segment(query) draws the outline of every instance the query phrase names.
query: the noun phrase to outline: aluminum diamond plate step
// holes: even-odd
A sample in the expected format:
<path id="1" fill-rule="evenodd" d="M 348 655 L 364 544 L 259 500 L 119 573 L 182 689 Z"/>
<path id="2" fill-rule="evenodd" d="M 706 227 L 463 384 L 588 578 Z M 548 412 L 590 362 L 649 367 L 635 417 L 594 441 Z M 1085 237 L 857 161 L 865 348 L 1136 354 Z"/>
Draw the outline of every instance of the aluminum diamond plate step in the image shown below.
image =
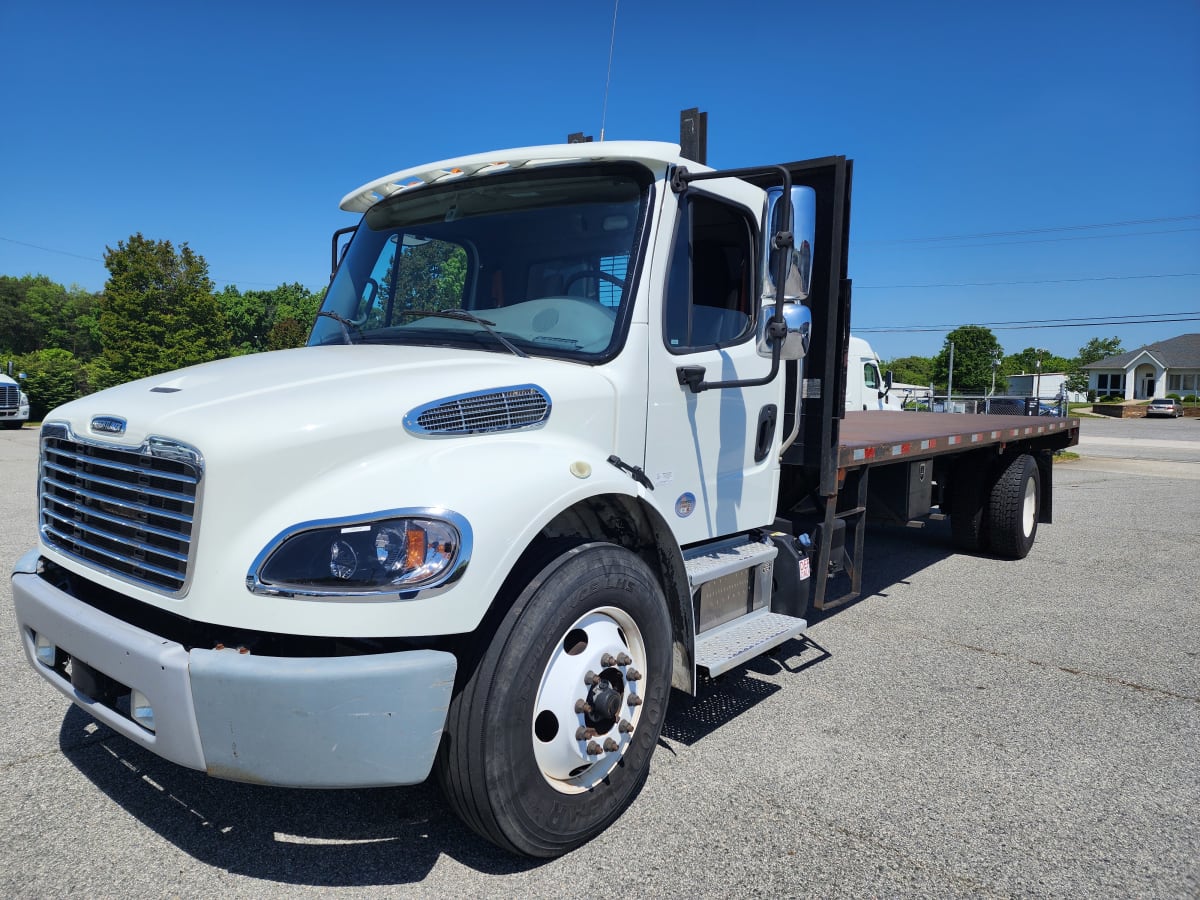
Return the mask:
<path id="1" fill-rule="evenodd" d="M 708 670 L 709 676 L 717 676 L 779 645 L 803 632 L 807 626 L 806 620 L 763 610 L 759 610 L 697 636 L 696 643 L 696 665 Z"/>
<path id="2" fill-rule="evenodd" d="M 772 561 L 778 553 L 777 548 L 771 542 L 759 542 L 742 539 L 717 545 L 709 545 L 698 551 L 685 551 L 685 566 L 692 589 L 726 575 Z"/>

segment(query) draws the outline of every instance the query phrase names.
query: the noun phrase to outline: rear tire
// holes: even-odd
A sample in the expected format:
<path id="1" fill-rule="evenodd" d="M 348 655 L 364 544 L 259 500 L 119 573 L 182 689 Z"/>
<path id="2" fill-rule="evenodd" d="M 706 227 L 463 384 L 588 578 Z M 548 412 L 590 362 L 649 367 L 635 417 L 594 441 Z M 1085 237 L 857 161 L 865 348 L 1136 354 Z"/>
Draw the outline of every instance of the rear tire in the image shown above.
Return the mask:
<path id="1" fill-rule="evenodd" d="M 535 857 L 554 857 L 581 846 L 620 817 L 644 783 L 664 719 L 670 689 L 672 657 L 672 625 L 663 592 L 648 566 L 631 551 L 608 544 L 585 544 L 557 557 L 524 587 L 476 665 L 452 699 L 436 770 L 448 803 L 469 827 L 504 850 Z"/>
<path id="2" fill-rule="evenodd" d="M 1034 458 L 1026 453 L 1013 457 L 992 487 L 988 508 L 988 516 L 992 550 L 1000 556 L 1017 559 L 1027 556 L 1035 540 L 1040 510 L 1041 496 L 1040 473 Z"/>

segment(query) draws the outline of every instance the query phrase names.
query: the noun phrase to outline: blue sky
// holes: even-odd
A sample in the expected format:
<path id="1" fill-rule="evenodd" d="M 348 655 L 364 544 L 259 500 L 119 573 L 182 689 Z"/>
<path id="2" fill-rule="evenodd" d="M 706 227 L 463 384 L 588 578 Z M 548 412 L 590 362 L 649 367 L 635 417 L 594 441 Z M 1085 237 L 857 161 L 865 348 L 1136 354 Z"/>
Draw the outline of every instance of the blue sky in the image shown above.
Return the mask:
<path id="1" fill-rule="evenodd" d="M 729 168 L 843 153 L 855 161 L 850 269 L 855 285 L 852 325 L 886 357 L 936 354 L 950 326 L 1118 316 L 1200 318 L 1200 6 L 1194 0 L 968 3 L 668 3 L 657 0 L 620 0 L 605 128 L 608 139 L 677 140 L 679 110 L 696 105 L 709 113 L 709 163 Z M 253 290 L 296 280 L 315 289 L 327 282 L 330 233 L 355 221 L 336 207 L 343 194 L 369 180 L 408 166 L 466 153 L 559 141 L 575 130 L 599 136 L 613 19 L 612 0 L 509 3 L 143 3 L 0 4 L 6 132 L 0 143 L 0 275 L 41 274 L 95 291 L 104 286 L 103 250 L 134 233 L 188 244 L 207 259 L 214 282 Z M 1200 329 L 1200 320 L 993 330 L 1008 353 L 1033 345 L 1070 357 L 1091 337 L 1119 335 L 1127 348 Z M 913 325 L 942 330 L 907 332 L 876 330 Z"/>

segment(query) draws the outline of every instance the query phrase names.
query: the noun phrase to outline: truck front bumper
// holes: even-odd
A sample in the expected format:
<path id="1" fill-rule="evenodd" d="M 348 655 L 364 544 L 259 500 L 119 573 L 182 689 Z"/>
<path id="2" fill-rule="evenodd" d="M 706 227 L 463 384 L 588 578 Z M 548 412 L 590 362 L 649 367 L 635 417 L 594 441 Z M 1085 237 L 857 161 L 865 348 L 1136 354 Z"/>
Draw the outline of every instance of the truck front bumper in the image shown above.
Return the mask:
<path id="1" fill-rule="evenodd" d="M 286 658 L 255 655 L 234 650 L 190 649 L 131 625 L 83 603 L 36 575 L 37 553 L 25 555 L 14 570 L 12 582 L 17 624 L 28 661 L 39 674 L 93 717 L 149 751 L 184 766 L 231 780 L 291 787 L 336 788 L 416 784 L 428 777 L 440 741 L 456 671 L 456 659 L 451 653 L 423 650 L 339 657 Z M 152 709 L 153 731 L 129 717 L 130 697 L 140 694 Z"/>

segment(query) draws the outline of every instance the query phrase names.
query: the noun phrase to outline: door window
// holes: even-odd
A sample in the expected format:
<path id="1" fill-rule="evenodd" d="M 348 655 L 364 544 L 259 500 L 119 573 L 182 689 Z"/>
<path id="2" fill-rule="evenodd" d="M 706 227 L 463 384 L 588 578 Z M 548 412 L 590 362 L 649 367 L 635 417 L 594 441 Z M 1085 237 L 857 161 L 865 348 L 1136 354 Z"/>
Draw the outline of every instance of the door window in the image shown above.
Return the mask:
<path id="1" fill-rule="evenodd" d="M 875 365 L 867 362 L 864 366 L 864 384 L 867 389 L 878 391 L 879 381 L 879 374 Z"/>
<path id="2" fill-rule="evenodd" d="M 742 209 L 704 195 L 693 194 L 685 198 L 675 237 L 668 279 L 664 319 L 664 338 L 670 352 L 680 353 L 729 345 L 744 340 L 752 334 L 754 322 L 753 273 L 757 271 L 755 256 L 754 225 Z"/>

